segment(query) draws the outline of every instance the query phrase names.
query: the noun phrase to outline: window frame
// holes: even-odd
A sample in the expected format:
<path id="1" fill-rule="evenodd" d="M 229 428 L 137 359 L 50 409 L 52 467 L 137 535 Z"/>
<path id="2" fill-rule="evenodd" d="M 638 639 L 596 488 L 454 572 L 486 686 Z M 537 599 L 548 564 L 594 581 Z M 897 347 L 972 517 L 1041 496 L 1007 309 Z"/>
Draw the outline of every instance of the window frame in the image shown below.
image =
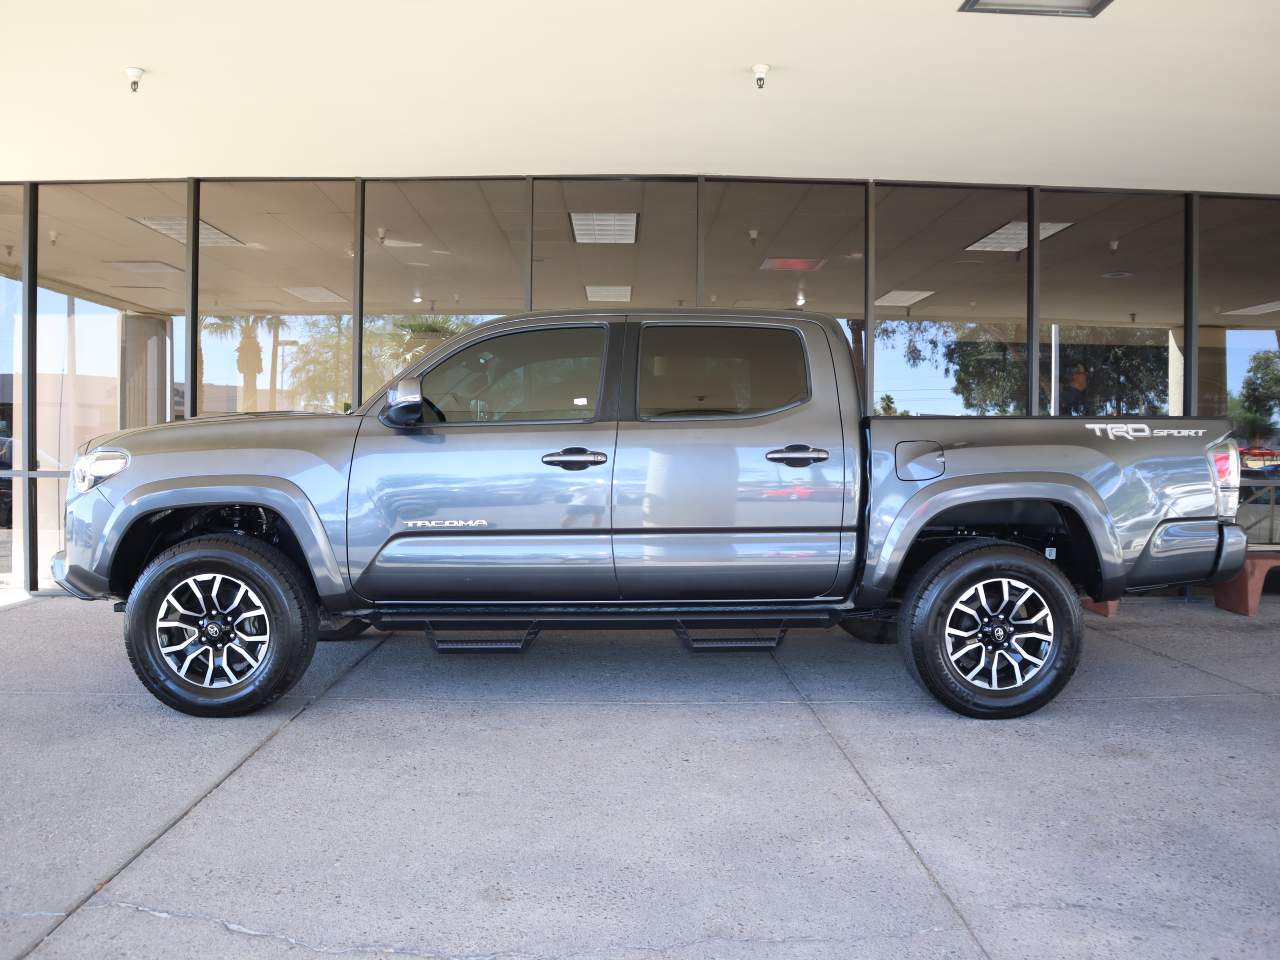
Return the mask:
<path id="1" fill-rule="evenodd" d="M 672 317 L 652 320 L 645 319 L 635 324 L 634 353 L 630 363 L 629 408 L 632 419 L 645 423 L 728 421 L 754 420 L 772 416 L 810 403 L 813 398 L 813 383 L 811 362 L 804 332 L 800 326 L 780 320 L 753 320 L 747 317 L 735 318 L 726 321 L 702 320 L 687 318 Z M 803 397 L 785 405 L 754 413 L 687 415 L 645 416 L 640 413 L 640 387 L 643 334 L 650 327 L 704 327 L 722 330 L 731 329 L 774 329 L 786 331 L 799 340 L 805 380 Z"/>
<path id="2" fill-rule="evenodd" d="M 611 398 L 606 392 L 612 356 L 618 352 L 614 324 L 603 318 L 595 321 L 551 323 L 489 331 L 459 344 L 445 355 L 427 361 L 420 369 L 411 371 L 404 379 L 416 379 L 421 383 L 429 373 L 464 351 L 496 339 L 524 334 L 570 329 L 600 329 L 604 335 L 599 376 L 596 387 L 596 403 L 590 417 L 566 419 L 521 419 L 450 421 L 419 424 L 418 429 L 445 429 L 453 427 L 500 427 L 516 425 L 542 425 L 587 424 L 616 420 L 616 410 Z M 388 409 L 389 401 L 384 394 L 380 407 L 379 417 Z"/>

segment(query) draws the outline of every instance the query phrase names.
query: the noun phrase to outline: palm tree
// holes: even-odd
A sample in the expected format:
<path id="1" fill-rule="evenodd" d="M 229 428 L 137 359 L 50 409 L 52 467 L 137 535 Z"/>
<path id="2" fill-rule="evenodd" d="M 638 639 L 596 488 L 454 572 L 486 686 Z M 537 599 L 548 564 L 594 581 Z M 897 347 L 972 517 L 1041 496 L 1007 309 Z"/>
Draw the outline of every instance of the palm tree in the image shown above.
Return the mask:
<path id="1" fill-rule="evenodd" d="M 270 357 L 269 408 L 276 408 L 277 347 L 281 330 L 288 326 L 288 321 L 280 315 L 250 315 L 244 316 L 214 316 L 202 318 L 201 330 L 220 340 L 238 339 L 237 352 L 237 368 L 242 377 L 241 409 L 248 411 L 258 410 L 257 378 L 262 371 L 261 348 L 258 336 L 259 331 L 264 328 L 270 331 L 272 338 L 272 348 Z M 200 407 L 204 408 L 204 382 L 200 377 Z"/>

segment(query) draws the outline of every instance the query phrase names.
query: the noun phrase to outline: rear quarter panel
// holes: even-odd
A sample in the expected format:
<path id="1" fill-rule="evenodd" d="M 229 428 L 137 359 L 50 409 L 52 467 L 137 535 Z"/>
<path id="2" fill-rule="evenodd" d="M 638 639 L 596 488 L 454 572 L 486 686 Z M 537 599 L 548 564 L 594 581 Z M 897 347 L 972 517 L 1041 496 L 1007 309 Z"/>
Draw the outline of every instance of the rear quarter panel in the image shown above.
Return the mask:
<path id="1" fill-rule="evenodd" d="M 856 599 L 860 605 L 877 605 L 887 597 L 906 552 L 917 533 L 942 510 L 968 502 L 1014 499 L 1043 499 L 1071 506 L 1086 524 L 1099 556 L 1105 594 L 1117 594 L 1159 524 L 1175 518 L 1214 518 L 1217 506 L 1206 450 L 1229 434 L 1230 423 L 1215 419 L 1154 418 L 1115 420 L 1072 418 L 875 417 L 867 420 L 870 483 L 865 522 L 865 561 Z M 945 471 L 929 480 L 900 480 L 894 463 L 897 444 L 907 441 L 934 441 L 943 448 Z"/>

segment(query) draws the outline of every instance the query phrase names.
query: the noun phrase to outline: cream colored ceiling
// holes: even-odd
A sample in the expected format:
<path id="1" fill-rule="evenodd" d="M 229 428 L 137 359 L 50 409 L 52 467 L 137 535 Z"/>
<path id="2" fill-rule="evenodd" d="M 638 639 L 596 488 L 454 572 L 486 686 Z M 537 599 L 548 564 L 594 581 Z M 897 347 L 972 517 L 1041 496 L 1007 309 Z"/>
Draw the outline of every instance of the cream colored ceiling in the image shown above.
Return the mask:
<path id="1" fill-rule="evenodd" d="M 0 84 L 7 91 L 0 179 L 223 176 L 369 176 L 632 173 L 842 177 L 1280 192 L 1280 60 L 1275 55 L 1280 6 L 1272 0 L 1116 0 L 1096 20 L 958 14 L 958 0 L 699 0 L 426 3 L 410 0 L 173 3 L 168 0 L 68 1 L 5 5 Z M 749 67 L 759 60 L 775 66 L 763 91 L 755 89 Z M 130 94 L 123 70 L 132 64 L 147 68 L 139 94 Z"/>

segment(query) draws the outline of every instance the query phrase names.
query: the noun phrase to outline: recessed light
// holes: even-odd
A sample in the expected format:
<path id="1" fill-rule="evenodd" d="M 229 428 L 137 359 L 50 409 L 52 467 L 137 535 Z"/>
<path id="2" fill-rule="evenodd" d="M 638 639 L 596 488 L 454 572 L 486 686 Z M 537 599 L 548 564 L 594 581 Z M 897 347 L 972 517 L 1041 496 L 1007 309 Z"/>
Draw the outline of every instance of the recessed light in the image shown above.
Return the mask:
<path id="1" fill-rule="evenodd" d="M 806 298 L 802 290 L 797 293 L 795 301 L 796 307 L 801 307 L 805 306 Z"/>
<path id="2" fill-rule="evenodd" d="M 282 287 L 284 291 L 297 298 L 308 302 L 319 303 L 342 303 L 347 302 L 344 298 L 328 288 L 320 286 L 300 286 L 298 287 Z"/>
<path id="3" fill-rule="evenodd" d="M 571 212 L 570 217 L 576 242 L 586 244 L 630 244 L 636 242 L 637 213 L 579 212 Z"/>
<path id="4" fill-rule="evenodd" d="M 1230 311 L 1227 311 L 1225 315 L 1234 316 L 1254 316 L 1272 313 L 1280 311 L 1280 300 L 1259 304 Z"/>
<path id="5" fill-rule="evenodd" d="M 903 307 L 909 307 L 922 300 L 933 295 L 937 291 L 892 290 L 876 300 L 875 305 L 880 306 Z"/>
<path id="6" fill-rule="evenodd" d="M 1102 277 L 1106 279 L 1127 279 L 1133 277 L 1134 273 L 1127 271 L 1113 271 L 1102 274 Z"/>
<path id="7" fill-rule="evenodd" d="M 1111 0 L 964 0 L 959 8 L 959 12 L 976 12 L 1071 17 L 1095 17 L 1110 4 Z"/>
<path id="8" fill-rule="evenodd" d="M 185 244 L 187 235 L 187 217 L 179 215 L 173 216 L 156 216 L 132 218 L 136 222 L 160 233 L 169 238 Z M 199 231 L 198 241 L 200 246 L 209 247 L 221 246 L 228 247 L 245 245 L 240 241 L 202 220 L 199 224 Z"/>
<path id="9" fill-rule="evenodd" d="M 180 273 L 182 269 L 161 261 L 106 261 L 107 265 L 114 267 L 125 272 L 136 273 Z"/>
<path id="10" fill-rule="evenodd" d="M 1027 222 L 1014 220 L 1005 224 L 986 236 L 965 248 L 969 251 L 994 252 L 1019 252 L 1027 248 L 1029 231 Z M 1073 222 L 1049 222 L 1041 221 L 1040 226 L 1040 237 L 1042 241 L 1071 226 Z"/>
<path id="11" fill-rule="evenodd" d="M 631 302 L 632 289 L 631 285 L 585 285 L 586 299 L 590 302 Z"/>
<path id="12" fill-rule="evenodd" d="M 761 262 L 759 269 L 769 271 L 813 272 L 818 270 L 828 262 L 824 259 L 806 258 L 790 258 L 770 257 Z"/>

